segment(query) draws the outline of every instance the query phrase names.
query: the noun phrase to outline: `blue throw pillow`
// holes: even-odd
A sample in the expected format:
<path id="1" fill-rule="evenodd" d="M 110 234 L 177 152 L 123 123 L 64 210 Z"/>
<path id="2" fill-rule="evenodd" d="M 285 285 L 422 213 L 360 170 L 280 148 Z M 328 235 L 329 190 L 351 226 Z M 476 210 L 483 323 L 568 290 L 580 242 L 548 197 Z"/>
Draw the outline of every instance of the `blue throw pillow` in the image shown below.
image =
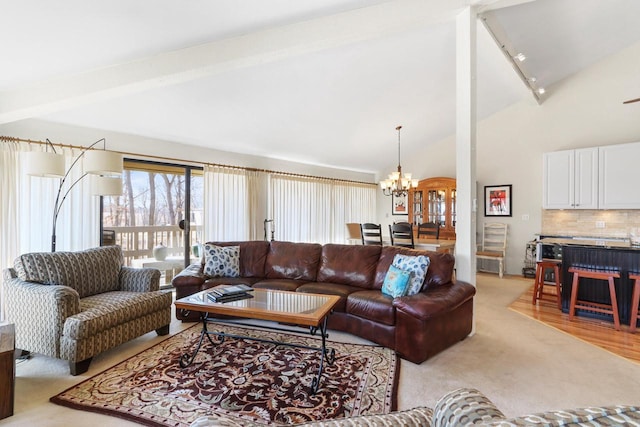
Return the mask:
<path id="1" fill-rule="evenodd" d="M 428 256 L 421 255 L 415 256 L 396 254 L 392 263 L 392 265 L 405 271 L 409 272 L 411 276 L 406 295 L 412 295 L 417 294 L 421 290 L 428 268 L 430 264 L 430 260 Z"/>
<path id="2" fill-rule="evenodd" d="M 381 291 L 385 294 L 395 298 L 405 295 L 408 287 L 410 276 L 408 272 L 391 265 L 385 277 Z"/>

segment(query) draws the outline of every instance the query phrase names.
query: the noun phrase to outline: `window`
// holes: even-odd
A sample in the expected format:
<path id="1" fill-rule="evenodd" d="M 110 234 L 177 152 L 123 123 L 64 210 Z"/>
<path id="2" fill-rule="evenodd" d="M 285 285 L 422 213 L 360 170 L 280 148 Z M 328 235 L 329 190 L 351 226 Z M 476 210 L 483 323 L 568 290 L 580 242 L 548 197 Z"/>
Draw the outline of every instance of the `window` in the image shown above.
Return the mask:
<path id="1" fill-rule="evenodd" d="M 152 258 L 154 247 L 161 245 L 166 246 L 168 257 L 175 260 L 184 259 L 186 265 L 199 255 L 198 249 L 192 247 L 201 241 L 203 202 L 203 173 L 201 168 L 134 160 L 125 160 L 123 177 L 123 194 L 119 196 L 104 196 L 102 202 L 102 214 L 103 244 L 119 244 L 122 248 L 127 264 L 131 264 L 133 258 Z M 185 258 L 185 247 L 190 248 L 192 257 Z M 185 229 L 190 232 L 185 235 Z"/>

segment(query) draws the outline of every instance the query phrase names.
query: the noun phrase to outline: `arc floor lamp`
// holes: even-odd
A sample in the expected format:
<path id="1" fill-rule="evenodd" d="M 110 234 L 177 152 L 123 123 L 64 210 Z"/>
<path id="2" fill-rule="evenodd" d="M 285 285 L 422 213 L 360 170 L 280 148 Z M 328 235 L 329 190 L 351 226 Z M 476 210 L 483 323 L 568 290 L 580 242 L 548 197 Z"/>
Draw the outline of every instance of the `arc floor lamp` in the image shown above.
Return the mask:
<path id="1" fill-rule="evenodd" d="M 86 147 L 85 146 L 65 171 L 65 161 L 63 153 L 57 153 L 53 144 L 47 138 L 45 151 L 36 151 L 25 153 L 27 157 L 26 168 L 27 175 L 54 178 L 60 178 L 53 211 L 51 242 L 51 251 L 56 252 L 56 228 L 57 220 L 63 204 L 74 187 L 87 175 L 92 175 L 96 178 L 92 182 L 92 194 L 101 196 L 122 194 L 122 182 L 120 177 L 123 170 L 123 156 L 119 153 L 106 150 L 106 140 L 103 138 Z M 69 174 L 82 158 L 83 174 L 71 183 Z M 103 149 L 98 149 L 93 148 L 102 141 Z"/>

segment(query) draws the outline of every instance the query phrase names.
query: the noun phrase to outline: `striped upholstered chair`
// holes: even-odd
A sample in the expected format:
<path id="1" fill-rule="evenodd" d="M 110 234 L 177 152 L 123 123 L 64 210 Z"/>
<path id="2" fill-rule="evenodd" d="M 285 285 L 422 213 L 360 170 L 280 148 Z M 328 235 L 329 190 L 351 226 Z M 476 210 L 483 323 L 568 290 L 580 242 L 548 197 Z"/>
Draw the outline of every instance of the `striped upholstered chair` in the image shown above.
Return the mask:
<path id="1" fill-rule="evenodd" d="M 123 266 L 123 255 L 120 246 L 109 246 L 77 252 L 33 253 L 21 255 L 14 261 L 14 268 L 4 270 L 4 294 L 7 320 L 15 324 L 16 333 L 15 338 L 17 348 L 69 361 L 71 374 L 76 375 L 87 371 L 93 356 L 125 342 L 154 330 L 160 335 L 168 335 L 171 318 L 172 294 L 159 290 L 159 269 L 136 269 Z"/>

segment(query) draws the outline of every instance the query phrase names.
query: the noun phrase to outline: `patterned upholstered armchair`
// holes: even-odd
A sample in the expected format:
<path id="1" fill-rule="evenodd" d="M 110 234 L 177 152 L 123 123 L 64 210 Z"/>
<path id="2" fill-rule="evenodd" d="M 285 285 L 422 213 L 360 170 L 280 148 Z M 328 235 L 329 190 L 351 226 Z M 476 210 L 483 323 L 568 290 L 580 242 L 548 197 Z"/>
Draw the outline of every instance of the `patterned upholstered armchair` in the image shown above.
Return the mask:
<path id="1" fill-rule="evenodd" d="M 14 268 L 3 271 L 6 318 L 16 326 L 16 347 L 33 352 L 69 361 L 71 374 L 76 375 L 86 372 L 93 357 L 99 353 L 154 330 L 160 335 L 168 334 L 171 317 L 172 293 L 158 290 L 160 273 L 157 269 L 136 269 L 123 266 L 123 255 L 120 246 L 109 246 L 77 252 L 31 253 L 19 256 L 14 263 Z"/>

